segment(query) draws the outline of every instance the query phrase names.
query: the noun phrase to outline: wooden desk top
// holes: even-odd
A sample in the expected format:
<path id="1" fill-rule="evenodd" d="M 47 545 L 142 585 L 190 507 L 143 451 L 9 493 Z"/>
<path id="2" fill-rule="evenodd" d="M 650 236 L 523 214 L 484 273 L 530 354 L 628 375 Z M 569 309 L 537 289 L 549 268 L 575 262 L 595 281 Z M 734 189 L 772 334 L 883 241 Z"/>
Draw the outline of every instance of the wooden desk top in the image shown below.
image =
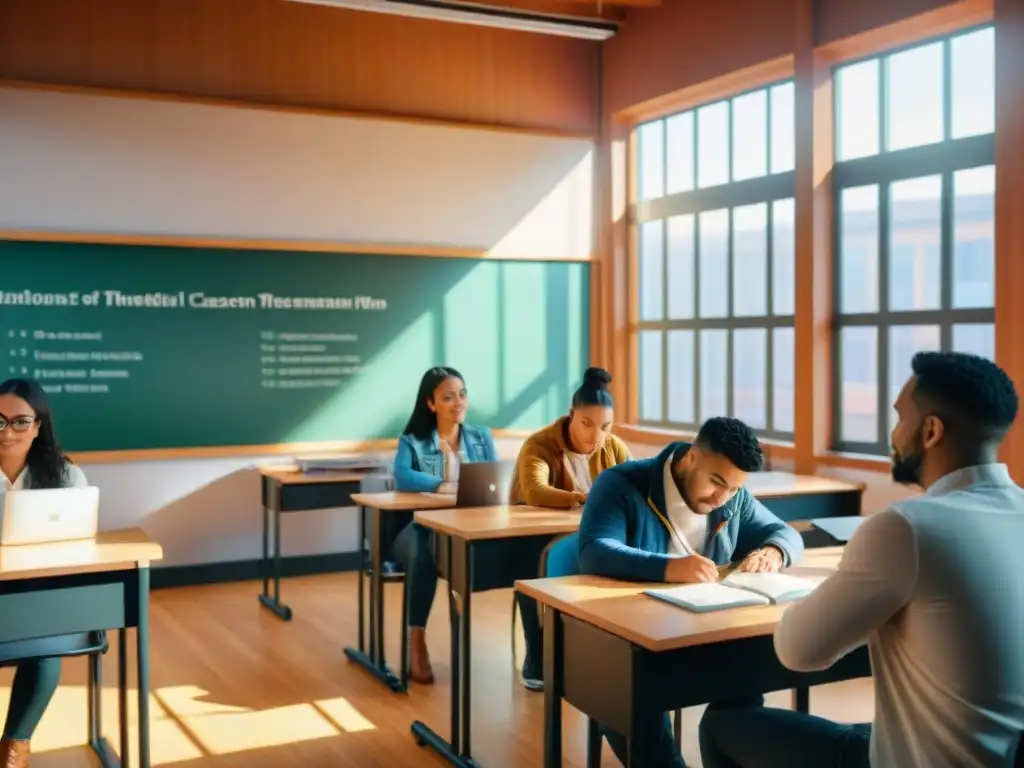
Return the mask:
<path id="1" fill-rule="evenodd" d="M 273 466 L 261 466 L 257 468 L 261 476 L 275 480 L 285 485 L 357 482 L 363 479 L 369 473 L 350 470 L 334 471 L 330 470 L 320 471 L 302 472 L 297 465 L 275 465 Z"/>
<path id="2" fill-rule="evenodd" d="M 93 539 L 44 544 L 0 547 L 0 581 L 123 570 L 148 566 L 150 562 L 162 559 L 162 546 L 153 541 L 140 527 L 101 532 Z"/>
<path id="3" fill-rule="evenodd" d="M 471 507 L 417 511 L 414 516 L 415 521 L 439 532 L 467 540 L 479 540 L 567 533 L 575 532 L 580 526 L 581 510 L 562 510 L 522 505 L 504 505 L 491 507 Z"/>
<path id="4" fill-rule="evenodd" d="M 659 652 L 729 640 L 767 635 L 773 632 L 787 605 L 742 607 L 701 614 L 695 613 L 643 594 L 643 590 L 664 585 L 628 583 L 595 576 L 572 576 L 568 577 L 516 581 L 516 588 L 546 605 L 552 606 L 565 614 L 591 624 L 651 651 Z M 836 569 L 843 547 L 829 547 L 805 551 L 803 563 L 784 572 L 821 582 Z"/>
<path id="5" fill-rule="evenodd" d="M 827 493 L 836 493 L 858 491 L 864 491 L 864 483 L 855 483 L 829 478 L 771 471 L 769 472 L 756 472 L 749 475 L 745 486 L 754 496 L 760 499 Z"/>
<path id="6" fill-rule="evenodd" d="M 404 492 L 380 492 L 376 493 L 359 493 L 350 495 L 353 504 L 384 511 L 411 511 L 425 509 L 440 509 L 453 507 L 457 501 L 455 495 L 428 494 Z"/>

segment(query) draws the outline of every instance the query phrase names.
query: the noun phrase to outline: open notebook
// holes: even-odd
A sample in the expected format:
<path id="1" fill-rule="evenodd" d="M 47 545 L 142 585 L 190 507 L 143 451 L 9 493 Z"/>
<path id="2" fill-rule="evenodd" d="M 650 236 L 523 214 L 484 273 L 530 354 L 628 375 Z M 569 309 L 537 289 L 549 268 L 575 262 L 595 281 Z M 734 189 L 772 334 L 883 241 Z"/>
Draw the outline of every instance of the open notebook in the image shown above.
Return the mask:
<path id="1" fill-rule="evenodd" d="M 798 600 L 814 590 L 816 582 L 785 574 L 734 572 L 726 578 L 717 582 L 690 584 L 664 588 L 645 590 L 644 594 L 673 604 L 694 612 L 702 613 L 744 606 L 779 604 Z"/>

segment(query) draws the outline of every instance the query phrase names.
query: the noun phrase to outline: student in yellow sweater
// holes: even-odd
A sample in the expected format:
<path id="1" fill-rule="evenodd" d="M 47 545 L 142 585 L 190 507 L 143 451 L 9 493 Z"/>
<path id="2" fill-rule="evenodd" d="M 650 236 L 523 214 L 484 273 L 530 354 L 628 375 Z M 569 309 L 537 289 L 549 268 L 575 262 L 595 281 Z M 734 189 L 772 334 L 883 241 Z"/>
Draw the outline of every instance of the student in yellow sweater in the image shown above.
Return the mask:
<path id="1" fill-rule="evenodd" d="M 585 503 L 594 480 L 603 469 L 632 460 L 625 443 L 611 433 L 614 414 L 612 395 L 607 388 L 613 377 L 602 368 L 589 368 L 584 375 L 582 384 L 573 395 L 570 412 L 525 440 L 518 456 L 510 496 L 510 503 L 565 509 L 580 507 Z M 517 597 L 527 648 L 522 673 L 522 682 L 530 690 L 543 691 L 542 636 L 536 600 L 517 592 Z"/>

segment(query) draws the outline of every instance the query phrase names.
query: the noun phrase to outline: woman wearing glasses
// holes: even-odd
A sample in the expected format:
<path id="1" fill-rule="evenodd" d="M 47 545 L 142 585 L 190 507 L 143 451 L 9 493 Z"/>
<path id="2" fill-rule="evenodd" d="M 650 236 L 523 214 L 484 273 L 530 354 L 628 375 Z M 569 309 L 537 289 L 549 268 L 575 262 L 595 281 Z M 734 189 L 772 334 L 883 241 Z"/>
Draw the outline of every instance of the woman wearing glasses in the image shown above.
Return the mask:
<path id="1" fill-rule="evenodd" d="M 56 440 L 48 397 L 36 381 L 28 379 L 11 379 L 0 383 L 0 495 L 8 490 L 83 487 L 88 485 L 85 474 L 65 456 Z M 61 670 L 60 658 L 35 658 L 20 664 L 17 669 L 11 691 L 7 717 L 0 743 L 0 765 L 4 768 L 24 768 L 28 765 L 30 740 L 58 686 Z"/>

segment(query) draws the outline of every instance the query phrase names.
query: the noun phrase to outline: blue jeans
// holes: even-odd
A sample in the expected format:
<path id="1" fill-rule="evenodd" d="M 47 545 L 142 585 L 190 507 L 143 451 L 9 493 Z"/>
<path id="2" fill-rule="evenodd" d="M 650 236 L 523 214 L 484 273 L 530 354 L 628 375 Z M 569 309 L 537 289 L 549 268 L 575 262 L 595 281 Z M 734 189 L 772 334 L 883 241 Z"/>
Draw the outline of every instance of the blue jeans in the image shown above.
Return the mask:
<path id="1" fill-rule="evenodd" d="M 405 526 L 398 534 L 393 543 L 392 554 L 402 567 L 405 575 L 408 598 L 408 626 L 414 628 L 425 628 L 435 597 L 439 575 L 434 556 L 432 530 L 413 522 Z"/>
<path id="2" fill-rule="evenodd" d="M 813 768 L 869 768 L 870 724 L 845 725 L 808 714 L 775 708 L 756 707 L 730 710 L 707 710 L 700 724 L 699 735 L 701 755 L 704 768 Z"/>
<path id="3" fill-rule="evenodd" d="M 637 738 L 648 744 L 647 763 L 643 768 L 686 768 L 686 764 L 677 748 L 670 718 L 667 713 L 651 720 L 638 730 Z M 624 735 L 603 726 L 601 730 L 613 752 L 624 766 L 628 763 L 628 743 Z M 708 711 L 719 710 L 728 710 L 734 708 L 754 709 L 761 708 L 763 704 L 763 696 L 757 696 L 750 698 L 725 700 L 708 704 Z M 705 768 L 710 768 L 711 764 L 706 762 Z"/>

